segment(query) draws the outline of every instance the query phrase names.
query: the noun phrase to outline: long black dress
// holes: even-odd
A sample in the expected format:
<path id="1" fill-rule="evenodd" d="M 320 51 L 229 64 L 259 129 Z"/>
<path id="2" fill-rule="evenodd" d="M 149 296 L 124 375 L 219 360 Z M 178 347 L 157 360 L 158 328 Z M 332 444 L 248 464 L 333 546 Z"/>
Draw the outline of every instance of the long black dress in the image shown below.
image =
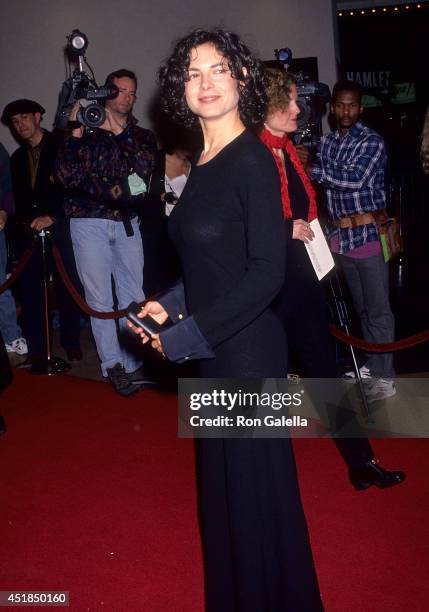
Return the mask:
<path id="1" fill-rule="evenodd" d="M 170 218 L 170 233 L 178 251 L 182 266 L 187 306 L 199 329 L 214 351 L 216 357 L 198 362 L 199 375 L 206 377 L 284 377 L 287 369 L 285 337 L 282 324 L 268 307 L 283 283 L 285 242 L 278 173 L 270 152 L 257 138 L 245 131 L 208 163 L 193 167 L 184 191 Z M 196 447 L 200 521 L 204 552 L 207 612 L 319 612 L 322 608 L 298 486 L 293 454 L 289 439 L 211 439 L 198 441 Z M 176 333 L 180 338 L 180 322 Z"/>

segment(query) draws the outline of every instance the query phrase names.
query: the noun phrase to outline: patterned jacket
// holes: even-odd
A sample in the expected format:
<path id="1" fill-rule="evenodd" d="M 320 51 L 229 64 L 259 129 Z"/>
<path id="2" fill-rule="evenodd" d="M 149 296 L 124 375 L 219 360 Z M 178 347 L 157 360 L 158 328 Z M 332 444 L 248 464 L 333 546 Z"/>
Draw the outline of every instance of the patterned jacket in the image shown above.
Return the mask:
<path id="1" fill-rule="evenodd" d="M 138 127 L 133 117 L 127 127 L 120 135 L 116 136 L 112 133 L 101 129 L 88 130 L 82 138 L 67 137 L 59 149 L 56 165 L 56 176 L 65 189 L 64 202 L 65 214 L 70 217 L 102 218 L 119 221 L 123 220 L 122 210 L 126 209 L 126 216 L 132 217 L 136 215 L 143 202 L 143 195 L 133 196 L 130 191 L 128 180 L 129 175 L 136 173 L 144 182 L 148 189 L 154 164 L 157 147 L 155 137 L 151 131 Z"/>

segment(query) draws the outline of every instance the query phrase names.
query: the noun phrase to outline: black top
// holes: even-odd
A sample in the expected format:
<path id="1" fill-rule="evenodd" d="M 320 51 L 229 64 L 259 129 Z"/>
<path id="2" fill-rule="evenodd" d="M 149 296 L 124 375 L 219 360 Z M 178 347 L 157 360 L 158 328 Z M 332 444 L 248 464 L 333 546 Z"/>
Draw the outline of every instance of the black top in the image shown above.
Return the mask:
<path id="1" fill-rule="evenodd" d="M 303 183 L 286 151 L 284 151 L 284 157 L 286 173 L 288 184 L 288 191 L 290 200 L 292 215 L 292 219 L 307 219 L 309 208 L 309 199 Z"/>
<path id="2" fill-rule="evenodd" d="M 285 165 L 292 216 L 292 219 L 286 220 L 287 250 L 288 255 L 287 262 L 287 268 L 285 288 L 283 290 L 289 292 L 288 281 L 297 273 L 302 275 L 303 268 L 311 278 L 317 279 L 307 253 L 304 242 L 298 239 L 292 239 L 293 225 L 293 220 L 302 219 L 307 220 L 309 209 L 309 198 L 302 181 L 299 175 L 289 157 L 288 153 L 284 150 L 284 155 Z M 290 300 L 290 295 L 285 297 Z"/>
<path id="3" fill-rule="evenodd" d="M 208 376 L 282 376 L 286 371 L 285 340 L 281 324 L 269 307 L 284 281 L 285 240 L 278 172 L 271 154 L 262 142 L 246 130 L 210 161 L 200 166 L 194 166 L 181 197 L 170 217 L 170 233 L 181 260 L 187 307 L 203 336 L 214 350 L 216 358 L 201 363 L 203 373 Z M 169 341 L 186 342 L 186 335 L 181 334 L 181 329 L 190 331 L 184 320 L 161 335 Z"/>
<path id="4" fill-rule="evenodd" d="M 179 278 L 181 273 L 176 252 L 168 234 L 168 217 L 165 213 L 165 151 L 158 151 L 155 160 L 155 164 L 151 179 L 149 190 L 144 200 L 140 215 L 144 254 L 144 292 L 147 298 L 153 296 L 166 289 Z"/>

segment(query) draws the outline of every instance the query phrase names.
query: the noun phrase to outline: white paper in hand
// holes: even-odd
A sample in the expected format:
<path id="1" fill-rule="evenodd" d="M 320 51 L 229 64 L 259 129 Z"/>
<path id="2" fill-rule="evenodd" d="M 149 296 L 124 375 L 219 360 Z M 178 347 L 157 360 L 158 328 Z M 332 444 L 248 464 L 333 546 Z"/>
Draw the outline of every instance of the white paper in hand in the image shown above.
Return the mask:
<path id="1" fill-rule="evenodd" d="M 321 280 L 335 265 L 335 263 L 328 245 L 319 222 L 317 218 L 310 223 L 310 225 L 315 235 L 312 241 L 305 245 L 312 264 L 316 273 L 318 280 Z"/>

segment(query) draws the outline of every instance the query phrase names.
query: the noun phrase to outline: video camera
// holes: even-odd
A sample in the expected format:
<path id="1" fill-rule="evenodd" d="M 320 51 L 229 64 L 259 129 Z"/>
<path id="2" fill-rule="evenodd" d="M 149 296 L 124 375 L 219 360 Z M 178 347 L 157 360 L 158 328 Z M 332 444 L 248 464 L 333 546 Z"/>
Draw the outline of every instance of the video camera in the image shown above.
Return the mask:
<path id="1" fill-rule="evenodd" d="M 298 128 L 292 137 L 294 144 L 302 144 L 310 148 L 316 148 L 322 135 L 322 125 L 321 121 L 325 108 L 331 97 L 329 88 L 326 84 L 312 80 L 301 71 L 295 72 L 291 71 L 291 74 L 295 77 L 298 96 L 297 103 L 301 111 L 297 120 L 298 124 Z M 292 63 L 292 51 L 288 48 L 282 48 L 280 49 L 275 49 L 274 53 L 278 63 L 287 71 Z"/>
<path id="2" fill-rule="evenodd" d="M 88 128 L 95 128 L 101 126 L 106 118 L 106 113 L 104 108 L 99 102 L 115 98 L 118 94 L 118 88 L 113 85 L 98 86 L 95 80 L 93 72 L 86 59 L 85 53 L 88 43 L 87 36 L 78 30 L 74 30 L 67 38 L 67 49 L 70 61 L 79 64 L 70 77 L 64 81 L 59 97 L 58 107 L 54 123 L 56 128 L 61 130 L 74 129 L 82 125 Z M 77 101 L 81 104 L 75 121 L 70 121 L 71 114 L 74 106 Z M 84 62 L 91 72 L 91 77 L 83 69 Z"/>

